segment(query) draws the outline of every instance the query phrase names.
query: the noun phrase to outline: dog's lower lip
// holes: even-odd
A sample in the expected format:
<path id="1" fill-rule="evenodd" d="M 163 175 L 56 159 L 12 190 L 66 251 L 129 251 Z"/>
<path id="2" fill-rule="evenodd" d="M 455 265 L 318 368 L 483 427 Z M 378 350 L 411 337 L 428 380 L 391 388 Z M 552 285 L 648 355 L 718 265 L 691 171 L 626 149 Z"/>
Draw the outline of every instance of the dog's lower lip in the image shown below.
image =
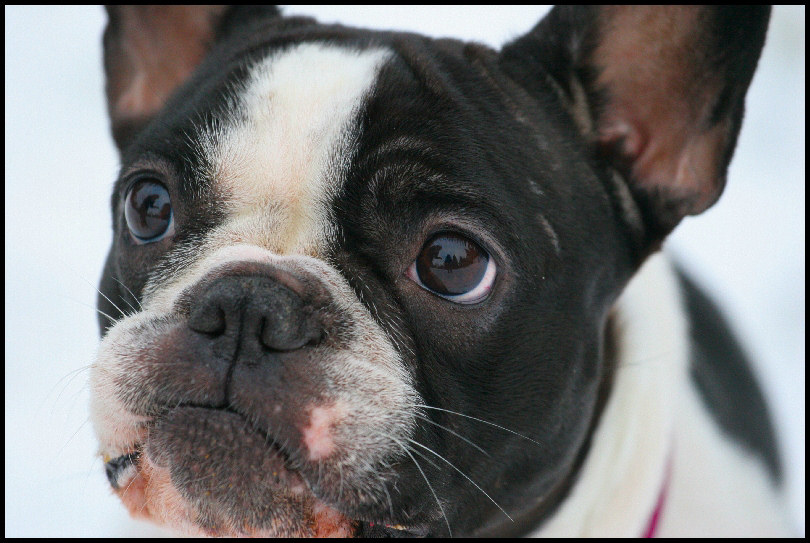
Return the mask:
<path id="1" fill-rule="evenodd" d="M 105 455 L 104 461 L 106 475 L 113 489 L 118 492 L 128 488 L 141 469 L 144 461 L 151 467 L 155 462 L 154 451 L 150 451 L 150 441 L 137 444 L 131 447 L 129 452 L 113 458 Z M 369 521 L 357 518 L 352 519 L 350 514 L 342 517 L 354 528 L 349 527 L 348 531 L 343 536 L 364 537 L 394 538 L 409 537 L 425 537 L 428 532 L 426 527 L 414 526 L 405 526 L 394 521 Z M 155 429 L 161 422 L 165 423 L 167 417 L 179 413 L 176 409 L 189 410 L 205 410 L 205 420 L 210 419 L 212 414 L 221 413 L 242 417 L 242 415 L 225 410 L 207 407 L 191 406 L 187 406 L 171 410 L 153 419 L 150 425 L 152 431 L 150 435 L 154 438 L 161 434 Z M 274 454 L 278 455 L 281 462 L 286 463 L 286 457 L 283 450 L 277 448 L 276 444 L 271 444 Z M 329 508 L 338 508 L 334 511 L 339 512 L 339 505 L 322 502 L 318 502 Z M 179 428 L 173 428 L 170 433 L 174 436 Z M 279 471 L 286 470 L 286 465 L 282 468 L 275 466 Z M 316 501 L 321 499 L 316 495 L 312 494 Z M 297 472 L 293 470 L 289 475 L 294 476 Z M 288 484 L 288 488 L 293 488 Z"/>
<path id="2" fill-rule="evenodd" d="M 140 452 L 137 451 L 125 454 L 109 460 L 105 462 L 105 473 L 112 487 L 116 490 L 120 488 L 120 481 L 127 470 L 134 467 L 137 461 L 140 456 Z"/>

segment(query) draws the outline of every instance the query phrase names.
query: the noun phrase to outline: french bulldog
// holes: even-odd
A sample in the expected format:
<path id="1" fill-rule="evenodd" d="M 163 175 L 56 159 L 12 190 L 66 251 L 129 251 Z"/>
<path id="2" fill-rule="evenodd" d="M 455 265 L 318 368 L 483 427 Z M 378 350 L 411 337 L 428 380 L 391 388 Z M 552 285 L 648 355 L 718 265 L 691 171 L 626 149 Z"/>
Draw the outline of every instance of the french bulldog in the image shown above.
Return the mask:
<path id="1" fill-rule="evenodd" d="M 780 498 L 781 469 L 766 405 L 741 348 L 711 301 L 658 250 L 683 217 L 700 213 L 719 199 L 741 125 L 745 96 L 765 39 L 769 9 L 757 7 L 556 7 L 528 33 L 496 51 L 481 44 L 327 25 L 259 6 L 108 7 L 109 21 L 103 38 L 108 108 L 122 166 L 112 194 L 113 240 L 99 288 L 101 343 L 92 371 L 92 419 L 110 484 L 130 512 L 189 534 L 223 536 L 593 536 L 756 535 L 788 533 Z"/>

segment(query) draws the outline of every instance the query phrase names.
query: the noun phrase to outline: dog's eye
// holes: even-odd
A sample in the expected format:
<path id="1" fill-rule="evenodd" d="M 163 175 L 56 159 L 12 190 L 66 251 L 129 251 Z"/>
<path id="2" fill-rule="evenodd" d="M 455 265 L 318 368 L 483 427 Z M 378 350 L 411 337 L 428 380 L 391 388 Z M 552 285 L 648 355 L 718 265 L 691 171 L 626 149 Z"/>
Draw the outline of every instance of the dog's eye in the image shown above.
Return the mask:
<path id="1" fill-rule="evenodd" d="M 156 242 L 173 232 L 172 209 L 168 191 L 162 183 L 153 178 L 142 178 L 134 183 L 127 193 L 125 203 L 125 217 L 127 225 L 134 238 L 139 242 L 146 243 Z"/>
<path id="2" fill-rule="evenodd" d="M 424 288 L 442 297 L 457 303 L 470 304 L 482 301 L 489 293 L 495 280 L 496 268 L 494 260 L 477 244 L 464 236 L 453 233 L 440 233 L 430 239 L 425 245 L 417 258 L 409 268 L 407 274 L 411 279 Z"/>

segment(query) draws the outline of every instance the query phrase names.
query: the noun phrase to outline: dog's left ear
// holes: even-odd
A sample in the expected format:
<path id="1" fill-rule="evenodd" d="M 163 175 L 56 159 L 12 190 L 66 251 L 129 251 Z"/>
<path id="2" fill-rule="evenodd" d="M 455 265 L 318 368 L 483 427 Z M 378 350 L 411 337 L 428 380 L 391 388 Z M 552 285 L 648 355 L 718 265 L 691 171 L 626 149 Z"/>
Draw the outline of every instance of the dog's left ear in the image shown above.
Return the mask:
<path id="1" fill-rule="evenodd" d="M 641 213 L 648 245 L 660 242 L 686 215 L 701 213 L 719 198 L 742 120 L 744 99 L 763 45 L 769 16 L 769 7 L 624 6 L 600 7 L 568 6 L 554 9 L 528 34 L 505 46 L 500 56 L 501 66 L 532 93 L 548 92 L 549 86 L 556 90 L 589 143 L 626 180 Z"/>
<path id="2" fill-rule="evenodd" d="M 195 6 L 132 5 L 128 6 L 107 6 L 108 23 L 103 36 L 107 100 L 113 136 L 121 151 L 161 108 L 172 93 L 187 80 L 216 42 L 244 22 L 261 18 L 278 16 L 278 9 L 273 6 L 245 6 L 199 5 Z"/>

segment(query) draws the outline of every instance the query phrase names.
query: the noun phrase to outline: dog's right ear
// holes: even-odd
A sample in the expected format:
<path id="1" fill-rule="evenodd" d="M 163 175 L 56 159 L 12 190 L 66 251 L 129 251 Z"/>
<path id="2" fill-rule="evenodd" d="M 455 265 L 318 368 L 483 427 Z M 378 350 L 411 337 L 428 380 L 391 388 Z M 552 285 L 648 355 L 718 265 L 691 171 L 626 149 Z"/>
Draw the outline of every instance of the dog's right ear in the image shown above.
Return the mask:
<path id="1" fill-rule="evenodd" d="M 123 150 L 132 139 L 161 108 L 174 90 L 186 81 L 227 27 L 240 18 L 243 9 L 229 6 L 213 5 L 195 6 L 134 5 L 130 6 L 107 6 L 108 22 L 103 37 L 107 100 L 113 135 L 119 150 Z M 278 9 L 274 8 L 261 8 L 266 14 L 277 15 Z M 246 9 L 252 16 L 257 8 L 251 7 Z"/>
<path id="2" fill-rule="evenodd" d="M 724 188 L 726 172 L 742 122 L 745 96 L 764 42 L 770 9 L 760 6 L 576 6 L 557 7 L 526 35 L 503 47 L 500 64 L 528 91 L 540 97 L 555 92 L 570 112 L 586 143 L 618 173 L 638 206 L 644 229 L 643 245 L 654 248 L 685 216 L 700 213 L 715 202 Z"/>

